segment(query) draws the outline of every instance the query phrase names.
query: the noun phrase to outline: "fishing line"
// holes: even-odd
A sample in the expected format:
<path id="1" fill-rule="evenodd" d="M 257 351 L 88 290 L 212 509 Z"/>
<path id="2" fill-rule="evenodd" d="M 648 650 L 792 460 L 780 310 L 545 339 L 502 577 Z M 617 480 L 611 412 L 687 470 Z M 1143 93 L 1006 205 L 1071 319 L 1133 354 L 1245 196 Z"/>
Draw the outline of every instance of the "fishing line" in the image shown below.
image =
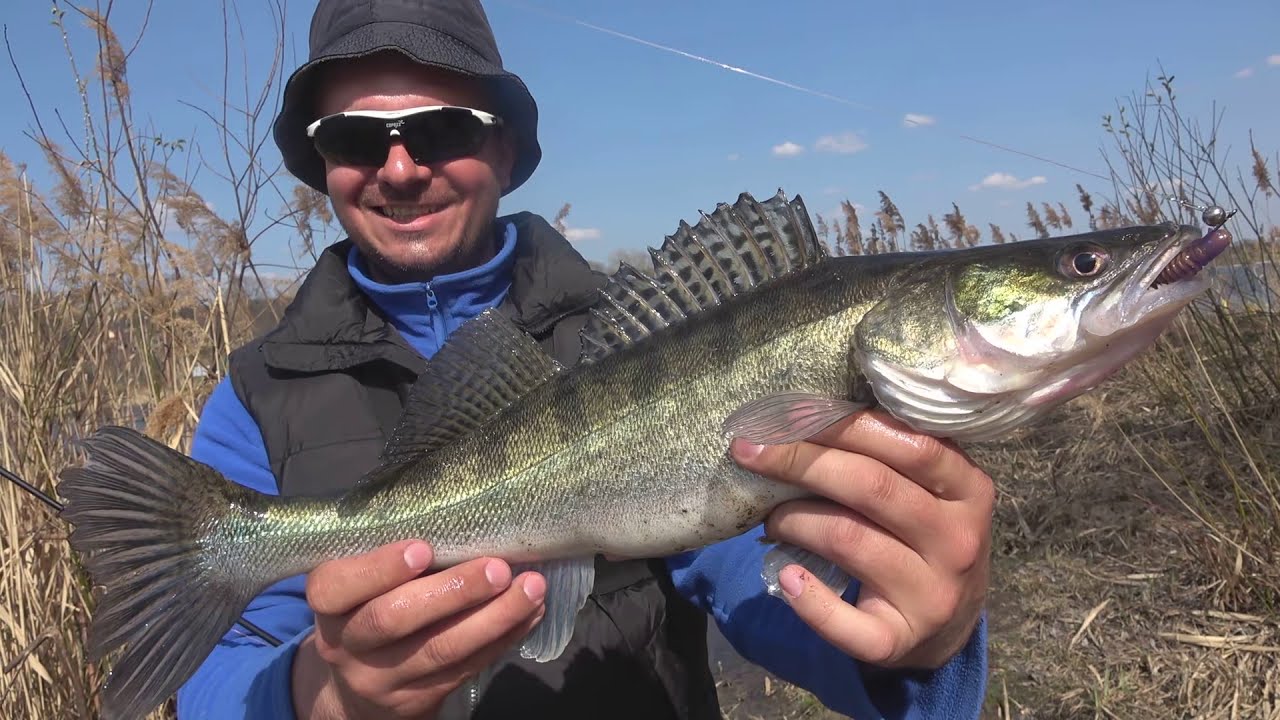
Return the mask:
<path id="1" fill-rule="evenodd" d="M 0 465 L 0 476 L 12 482 L 42 502 L 49 507 L 56 513 L 61 513 L 64 506 L 48 495 L 26 481 L 19 476 Z"/>
<path id="2" fill-rule="evenodd" d="M 509 4 L 522 6 L 526 10 L 655 49 L 707 64 L 738 74 L 851 107 L 894 117 L 902 116 L 904 123 L 914 127 L 924 127 L 928 125 L 912 119 L 909 113 L 899 113 L 765 75 L 737 66 L 588 22 L 577 18 L 545 9 L 520 0 L 503 0 Z M 1074 172 L 1110 182 L 1111 177 L 1030 152 L 1014 148 L 967 134 L 937 130 L 947 136 L 979 144 L 1046 163 Z"/>
<path id="3" fill-rule="evenodd" d="M 21 477 L 0 465 L 0 476 L 12 482 L 45 504 L 56 512 L 60 514 L 65 506 L 50 496 L 26 481 Z M 280 646 L 283 642 L 268 631 L 241 616 L 236 622 L 269 644 L 276 647 Z"/>

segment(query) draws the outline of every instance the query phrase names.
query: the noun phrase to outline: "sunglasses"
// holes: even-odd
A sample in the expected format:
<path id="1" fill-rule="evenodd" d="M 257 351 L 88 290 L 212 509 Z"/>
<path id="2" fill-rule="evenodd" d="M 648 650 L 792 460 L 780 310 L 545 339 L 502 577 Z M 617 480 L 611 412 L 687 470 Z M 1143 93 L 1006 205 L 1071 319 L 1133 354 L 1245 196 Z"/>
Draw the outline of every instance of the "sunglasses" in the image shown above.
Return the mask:
<path id="1" fill-rule="evenodd" d="M 395 111 L 349 111 L 323 117 L 310 124 L 306 131 L 320 155 L 335 164 L 351 166 L 377 167 L 386 163 L 393 137 L 399 138 L 408 154 L 417 165 L 426 165 L 473 155 L 481 149 L 490 132 L 502 125 L 501 119 L 484 111 L 458 106 L 428 106 Z"/>

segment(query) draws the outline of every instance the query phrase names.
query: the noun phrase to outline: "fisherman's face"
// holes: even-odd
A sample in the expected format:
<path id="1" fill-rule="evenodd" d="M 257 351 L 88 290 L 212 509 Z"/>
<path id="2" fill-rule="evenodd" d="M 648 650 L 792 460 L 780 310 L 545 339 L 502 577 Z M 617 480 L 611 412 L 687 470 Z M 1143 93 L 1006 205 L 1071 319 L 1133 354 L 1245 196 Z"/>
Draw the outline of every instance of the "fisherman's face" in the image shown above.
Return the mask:
<path id="1" fill-rule="evenodd" d="M 510 131 L 493 132 L 475 155 L 423 165 L 416 164 L 396 138 L 382 166 L 362 167 L 338 164 L 326 158 L 327 188 L 336 217 L 362 253 L 374 278 L 384 283 L 423 280 L 480 265 L 493 256 L 498 248 L 493 225 L 502 191 L 509 185 L 516 151 Z M 421 66 L 393 52 L 337 63 L 326 69 L 318 96 L 317 117 L 353 110 L 399 110 L 423 106 L 456 105 L 490 111 L 482 86 L 459 75 Z"/>

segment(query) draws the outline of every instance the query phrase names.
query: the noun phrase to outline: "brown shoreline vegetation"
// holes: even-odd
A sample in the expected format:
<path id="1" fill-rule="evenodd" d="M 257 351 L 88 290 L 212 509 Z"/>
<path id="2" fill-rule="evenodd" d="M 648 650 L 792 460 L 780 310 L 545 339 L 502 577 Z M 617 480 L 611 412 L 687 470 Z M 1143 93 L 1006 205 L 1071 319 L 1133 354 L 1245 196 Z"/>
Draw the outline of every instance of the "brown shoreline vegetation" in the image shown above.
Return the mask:
<path id="1" fill-rule="evenodd" d="M 1171 219 L 1200 222 L 1164 199 L 1171 196 L 1240 209 L 1230 226 L 1237 244 L 1217 265 L 1250 267 L 1252 272 L 1221 273 L 1211 295 L 1188 311 L 1158 346 L 1105 384 L 1014 439 L 969 448 L 999 487 L 990 603 L 991 671 L 986 716 L 989 720 L 1095 718 L 1280 719 L 1280 296 L 1280 230 L 1267 213 L 1280 185 L 1279 158 L 1249 144 L 1249 166 L 1226 167 L 1217 135 L 1221 115 L 1202 122 L 1181 114 L 1172 78 L 1160 76 L 1118 106 L 1101 124 L 1113 180 L 1109 199 L 1078 185 L 1075 199 L 1028 205 L 1025 229 L 971 223 L 956 204 L 939 216 L 907 220 L 883 190 L 876 210 L 842 202 L 841 217 L 814 219 L 833 254 L 851 254 L 961 247 Z M 104 424 L 132 424 L 177 448 L 186 449 L 200 408 L 225 367 L 227 351 L 275 322 L 301 273 L 254 262 L 253 244 L 281 224 L 295 239 L 295 266 L 302 267 L 338 235 L 323 199 L 265 163 L 261 152 L 278 98 L 282 52 L 260 85 L 224 77 L 223 87 L 243 90 L 201 111 L 222 137 L 220 146 L 205 149 L 146 126 L 134 116 L 126 66 L 137 39 L 122 43 L 100 12 L 57 3 L 53 36 L 66 46 L 71 76 L 81 90 L 81 117 L 55 116 L 28 99 L 32 129 L 27 138 L 44 153 L 43 187 L 0 151 L 0 464 L 50 492 L 58 471 L 77 460 L 74 440 Z M 66 544 L 65 524 L 17 488 L 0 482 L 0 704 L 9 718 L 92 718 L 104 664 L 88 661 L 85 646 L 93 592 Z M 807 694 L 755 670 L 736 665 L 719 669 L 726 718 L 834 718 Z M 219 183 L 232 203 L 216 210 L 198 190 Z M 72 52 L 69 36 L 89 33 L 90 57 Z M 234 8 L 224 5 L 228 38 L 237 36 Z M 619 252 L 606 266 L 636 255 Z"/>

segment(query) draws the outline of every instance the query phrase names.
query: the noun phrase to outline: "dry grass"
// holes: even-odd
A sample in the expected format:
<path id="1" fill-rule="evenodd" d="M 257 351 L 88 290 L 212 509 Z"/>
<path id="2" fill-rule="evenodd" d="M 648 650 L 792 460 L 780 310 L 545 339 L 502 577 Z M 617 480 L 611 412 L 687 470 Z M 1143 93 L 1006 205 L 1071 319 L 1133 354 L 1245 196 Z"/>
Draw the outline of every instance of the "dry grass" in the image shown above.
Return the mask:
<path id="1" fill-rule="evenodd" d="M 1123 374 L 1104 395 L 1068 406 L 1043 432 L 1051 438 L 979 449 L 978 459 L 995 474 L 1001 492 L 996 521 L 996 564 L 990 608 L 992 627 L 991 718 L 1170 717 L 1225 718 L 1275 718 L 1280 662 L 1280 628 L 1274 606 L 1280 586 L 1274 528 L 1241 517 L 1210 439 L 1202 437 L 1191 418 L 1170 404 L 1132 407 L 1133 399 L 1149 396 L 1150 377 L 1139 367 Z M 1277 401 L 1248 428 L 1269 441 L 1275 458 Z M 1117 405 L 1139 420 L 1121 429 L 1111 417 Z M 1159 369 L 1167 361 L 1154 357 L 1147 362 Z"/>
<path id="2" fill-rule="evenodd" d="M 225 147 L 214 149 L 208 162 L 191 162 L 202 150 L 134 124 L 125 47 L 112 31 L 109 17 L 98 10 L 65 5 L 67 14 L 54 14 L 56 37 L 66 38 L 70 72 L 81 87 L 82 114 L 76 127 L 45 127 L 52 115 L 32 106 L 32 138 L 46 159 L 52 184 L 41 190 L 0 151 L 0 348 L 0 464 L 53 495 L 55 474 L 76 460 L 73 440 L 106 423 L 139 426 L 175 447 L 185 447 L 203 401 L 225 369 L 227 352 L 273 316 L 278 289 L 260 280 L 251 259 L 252 244 L 262 225 L 256 206 L 269 198 L 271 172 L 258 164 L 255 148 L 274 101 L 267 89 L 240 105 L 214 109 L 210 118 L 240 117 L 237 129 L 223 123 Z M 66 542 L 66 527 L 44 507 L 8 482 L 0 483 L 0 701 L 6 718 L 91 718 L 103 667 L 88 659 L 85 646 L 91 594 Z M 192 173 L 224 161 L 219 174 L 234 180 L 236 207 L 232 214 L 215 214 L 190 182 Z M 308 224 L 318 211 L 290 195 L 291 219 Z M 71 53 L 71 46 L 98 48 L 88 59 Z M 232 145 L 248 152 L 225 152 Z"/>
<path id="3" fill-rule="evenodd" d="M 1266 303 L 1244 314 L 1210 305 L 1189 316 L 1153 354 L 1020 439 L 974 449 L 1002 491 L 996 518 L 996 567 L 991 604 L 993 668 L 988 718 L 1280 718 L 1280 538 L 1280 324 Z M 304 189 L 277 189 L 274 171 L 257 160 L 280 78 L 206 112 L 224 144 L 207 150 L 134 123 L 126 68 L 132 42 L 121 43 L 100 12 L 63 5 L 72 14 L 55 17 L 57 38 L 67 37 L 69 71 L 85 89 L 75 127 L 45 128 L 50 114 L 32 106 L 33 140 L 43 150 L 53 182 L 41 189 L 0 153 L 0 381 L 0 462 L 50 493 L 58 470 L 75 461 L 72 440 L 105 423 L 134 424 L 175 447 L 186 447 L 198 410 L 224 367 L 227 351 L 273 320 L 289 288 L 271 285 L 252 261 L 254 242 L 274 223 L 293 226 L 304 257 L 325 244 L 329 220 L 323 199 Z M 103 666 L 86 658 L 85 632 L 93 598 L 65 543 L 66 528 L 44 508 L 8 483 L 0 483 L 0 705 L 11 718 L 90 717 Z M 1265 213 L 1276 183 L 1265 155 L 1252 147 L 1252 166 L 1230 178 L 1215 150 L 1214 122 L 1204 129 L 1179 116 L 1171 86 L 1159 83 L 1107 126 L 1115 141 L 1116 199 L 1097 202 L 1081 187 L 1076 219 L 1063 204 L 1026 208 L 1034 235 L 1150 220 L 1173 209 L 1152 199 L 1168 193 L 1242 208 L 1233 228 L 1246 242 L 1239 258 L 1275 269 L 1276 226 Z M 818 220 L 829 243 L 844 253 L 960 246 L 983 240 L 958 207 L 912 226 L 885 193 L 866 231 L 850 202 L 838 221 Z M 826 718 L 832 716 L 804 692 L 728 667 L 719 674 L 727 717 Z M 235 200 L 229 212 L 215 213 L 190 181 L 197 168 L 228 182 Z M 1017 237 L 990 225 L 989 243 Z M 97 47 L 90 57 L 76 56 L 71 47 Z M 283 208 L 266 220 L 268 203 Z"/>

